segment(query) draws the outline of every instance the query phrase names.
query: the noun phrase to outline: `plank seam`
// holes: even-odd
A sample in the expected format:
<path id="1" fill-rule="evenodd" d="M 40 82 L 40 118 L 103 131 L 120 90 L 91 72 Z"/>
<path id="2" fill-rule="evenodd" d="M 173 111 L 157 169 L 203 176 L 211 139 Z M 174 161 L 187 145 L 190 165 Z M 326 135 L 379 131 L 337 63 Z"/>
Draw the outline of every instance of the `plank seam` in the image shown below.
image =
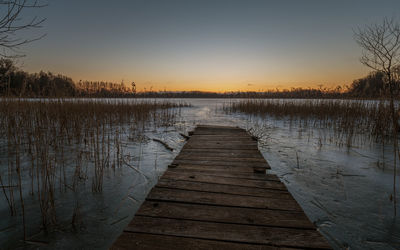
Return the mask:
<path id="1" fill-rule="evenodd" d="M 274 208 L 262 207 L 250 207 L 233 205 L 221 204 L 210 203 L 204 202 L 203 203 L 199 202 L 181 201 L 167 200 L 156 198 L 158 199 L 152 198 L 146 198 L 146 201 L 157 202 L 167 202 L 184 204 L 203 205 L 213 206 L 224 207 L 244 208 L 249 209 L 247 208 L 262 210 L 284 211 L 287 212 L 294 212 L 299 213 L 303 211 L 301 210 L 290 210 Z"/>
<path id="2" fill-rule="evenodd" d="M 199 190 L 195 190 L 183 188 L 170 187 L 160 186 L 157 184 L 154 186 L 159 189 L 168 189 L 173 190 L 190 191 L 206 193 L 221 194 L 226 194 L 230 195 L 247 197 L 260 198 L 267 198 L 273 200 L 277 200 L 279 199 L 269 197 L 252 195 L 238 194 L 232 194 L 224 192 L 210 191 Z M 290 199 L 294 200 L 296 199 L 292 198 Z"/>
<path id="3" fill-rule="evenodd" d="M 184 170 L 189 170 L 186 172 L 190 172 L 194 174 L 200 174 L 203 176 L 220 177 L 235 179 L 253 180 L 258 181 L 263 181 L 270 182 L 268 181 L 282 183 L 280 180 L 262 179 L 261 178 L 257 179 L 248 177 L 249 178 L 244 177 L 228 176 L 219 175 L 213 174 L 205 174 L 201 172 L 199 172 L 203 170 L 198 171 L 194 171 L 186 169 L 181 169 Z M 166 171 L 182 173 L 182 171 L 176 171 L 179 170 L 179 164 L 178 167 L 174 168 L 174 171 L 173 169 L 169 169 Z M 265 174 L 261 174 L 259 175 L 264 175 L 265 177 Z M 207 171 L 206 169 L 205 171 Z M 223 174 L 222 172 L 221 174 Z M 229 174 L 228 172 L 227 174 Z"/>
<path id="4" fill-rule="evenodd" d="M 173 179 L 166 177 L 162 177 L 162 179 L 173 181 L 186 181 L 196 183 L 201 183 L 214 184 L 223 185 L 232 186 L 248 188 L 253 188 L 267 190 L 271 190 L 283 192 L 290 193 L 286 188 L 285 186 L 284 189 L 271 188 L 267 188 L 251 186 L 247 186 L 231 184 L 219 183 L 212 182 L 198 181 L 185 180 Z"/>
<path id="5" fill-rule="evenodd" d="M 303 247 L 299 247 L 288 245 L 271 244 L 265 243 L 248 242 L 244 241 L 224 240 L 220 239 L 216 239 L 201 237 L 186 236 L 168 233 L 152 233 L 133 230 L 124 230 L 123 233 L 133 233 L 144 234 L 153 235 L 166 236 L 170 236 L 179 238 L 194 239 L 212 241 L 219 242 L 223 242 L 247 245 L 262 246 L 283 247 L 293 249 L 305 249 L 309 250 L 320 249 L 330 249 L 328 248 L 317 248 Z"/>
<path id="6" fill-rule="evenodd" d="M 153 218 L 158 219 L 156 218 L 166 219 L 183 220 L 187 221 L 200 222 L 214 223 L 221 224 L 237 225 L 241 226 L 241 225 L 258 227 L 269 228 L 276 228 L 289 229 L 293 229 L 307 231 L 315 231 L 316 229 L 317 228 L 309 227 L 300 227 L 292 226 L 294 227 L 286 226 L 273 225 L 259 224 L 239 223 L 231 222 L 227 222 L 208 220 L 192 219 L 182 218 L 163 216 L 154 216 L 137 213 L 137 216 L 144 217 Z"/>
<path id="7" fill-rule="evenodd" d="M 238 149 L 232 148 L 218 148 L 206 147 L 208 148 L 204 147 L 191 147 L 186 149 L 195 149 L 212 150 L 235 150 L 252 151 L 256 151 L 259 149 L 257 148 L 258 149 L 252 148 L 247 148 L 249 149 L 245 148 Z M 184 152 L 184 150 L 187 150 L 185 149 L 181 151 Z"/>
<path id="8" fill-rule="evenodd" d="M 158 184 L 154 187 L 161 188 L 167 188 L 180 190 L 185 191 L 193 191 L 206 192 L 220 194 L 238 195 L 250 197 L 259 198 L 270 198 L 263 195 L 252 195 L 240 194 L 224 192 L 218 192 L 199 190 L 198 189 L 182 188 L 174 187 L 162 186 L 162 183 L 160 187 Z M 289 197 L 283 197 L 282 199 L 286 200 L 293 199 L 290 194 L 283 193 L 285 194 L 282 195 L 286 195 Z M 278 194 L 280 193 L 276 193 L 274 194 Z"/>

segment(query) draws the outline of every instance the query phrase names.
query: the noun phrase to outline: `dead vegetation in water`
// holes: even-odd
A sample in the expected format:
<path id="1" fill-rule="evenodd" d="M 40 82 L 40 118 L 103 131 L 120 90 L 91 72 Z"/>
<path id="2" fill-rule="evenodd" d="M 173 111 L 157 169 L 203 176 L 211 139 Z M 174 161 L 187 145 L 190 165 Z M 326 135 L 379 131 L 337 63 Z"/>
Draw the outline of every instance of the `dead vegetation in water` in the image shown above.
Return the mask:
<path id="1" fill-rule="evenodd" d="M 295 100 L 247 99 L 228 104 L 223 107 L 224 111 L 228 113 L 244 113 L 253 116 L 257 116 L 266 118 L 270 117 L 276 119 L 286 119 L 290 124 L 297 123 L 302 128 L 311 128 L 326 129 L 332 132 L 330 139 L 335 141 L 340 146 L 342 145 L 350 147 L 358 139 L 364 143 L 369 140 L 384 143 L 391 140 L 391 133 L 392 129 L 391 116 L 388 102 L 382 101 L 378 102 L 368 101 L 346 100 Z"/>
<path id="2" fill-rule="evenodd" d="M 23 227 L 25 232 L 25 219 L 24 196 L 31 195 L 36 199 L 42 220 L 41 228 L 45 230 L 50 226 L 57 224 L 56 202 L 58 194 L 64 192 L 78 192 L 82 184 L 90 182 L 93 193 L 102 192 L 105 172 L 125 165 L 126 148 L 123 142 L 132 135 L 141 135 L 145 130 L 153 128 L 172 125 L 181 108 L 188 105 L 169 102 L 126 100 L 77 100 L 55 99 L 34 100 L 8 99 L 0 99 L 0 189 L 8 205 L 11 216 L 22 214 Z M 73 225 L 76 220 L 75 212 L 71 216 Z"/>

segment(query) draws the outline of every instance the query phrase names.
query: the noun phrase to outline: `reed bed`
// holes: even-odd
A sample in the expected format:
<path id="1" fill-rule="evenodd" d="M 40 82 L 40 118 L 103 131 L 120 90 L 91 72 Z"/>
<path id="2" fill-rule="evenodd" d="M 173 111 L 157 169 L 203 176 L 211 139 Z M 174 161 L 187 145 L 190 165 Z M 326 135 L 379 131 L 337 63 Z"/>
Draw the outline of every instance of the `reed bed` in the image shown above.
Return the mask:
<path id="1" fill-rule="evenodd" d="M 268 99 L 264 100 L 258 99 L 246 99 L 228 104 L 223 107 L 223 110 L 228 113 L 242 113 L 265 118 L 270 117 L 276 119 L 286 119 L 291 124 L 296 121 L 300 127 L 311 128 L 328 129 L 331 133 L 330 140 L 334 140 L 338 144 L 350 147 L 357 138 L 364 138 L 361 142 L 372 141 L 378 141 L 384 143 L 392 139 L 392 118 L 389 107 L 389 103 L 384 101 L 375 102 L 371 101 L 343 100 L 274 100 Z"/>
<path id="2" fill-rule="evenodd" d="M 57 224 L 56 202 L 58 193 L 67 192 L 79 192 L 82 183 L 91 183 L 92 192 L 97 193 L 102 191 L 105 172 L 113 169 L 122 167 L 125 161 L 124 143 L 126 139 L 121 137 L 128 135 L 132 138 L 136 138 L 146 130 L 159 127 L 172 125 L 181 108 L 188 105 L 169 102 L 123 100 L 77 100 L 55 99 L 31 100 L 2 98 L 0 102 L 0 189 L 8 205 L 11 216 L 22 215 L 22 220 L 24 231 L 24 236 L 26 240 L 24 197 L 30 195 L 36 199 L 41 216 L 41 228 L 46 230 L 51 226 Z M 74 213 L 71 217 L 73 224 L 76 217 Z"/>

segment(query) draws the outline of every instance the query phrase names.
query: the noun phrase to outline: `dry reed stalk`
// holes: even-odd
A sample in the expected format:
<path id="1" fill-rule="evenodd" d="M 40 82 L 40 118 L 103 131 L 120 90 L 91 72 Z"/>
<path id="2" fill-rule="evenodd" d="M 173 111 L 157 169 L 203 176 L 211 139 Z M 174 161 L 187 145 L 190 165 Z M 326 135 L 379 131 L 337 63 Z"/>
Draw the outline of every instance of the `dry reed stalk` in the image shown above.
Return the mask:
<path id="1" fill-rule="evenodd" d="M 84 183 L 88 178 L 92 178 L 92 192 L 102 192 L 104 174 L 111 165 L 121 167 L 125 164 L 123 138 L 128 126 L 139 134 L 149 127 L 173 124 L 176 118 L 177 108 L 187 104 L 176 104 L 169 102 L 164 102 L 97 100 L 80 100 L 52 99 L 32 100 L 1 98 L 0 103 L 0 138 L 6 138 L 0 142 L 0 146 L 5 146 L 5 152 L 0 151 L 0 156 L 6 157 L 7 164 L 1 166 L 5 171 L 7 175 L 0 175 L 0 185 L 12 215 L 16 215 L 17 209 L 14 195 L 14 188 L 18 188 L 24 229 L 24 237 L 26 238 L 24 194 L 28 193 L 36 196 L 37 202 L 42 218 L 42 227 L 45 231 L 49 226 L 57 223 L 56 209 L 57 205 L 57 192 L 79 192 L 80 183 Z M 135 171 L 144 174 L 139 170 L 130 165 Z M 29 178 L 29 182 L 24 182 L 25 178 Z M 112 165 L 109 159 L 114 159 Z M 20 164 L 24 161 L 30 164 Z"/>
<path id="2" fill-rule="evenodd" d="M 270 116 L 276 119 L 288 119 L 290 124 L 297 122 L 301 128 L 313 127 L 312 128 L 330 129 L 333 133 L 338 145 L 345 145 L 350 148 L 355 139 L 360 137 L 366 137 L 373 141 L 378 141 L 383 143 L 392 139 L 393 124 L 386 121 L 391 120 L 389 104 L 385 101 L 375 102 L 340 100 L 303 100 L 299 101 L 289 100 L 260 100 L 248 99 L 224 105 L 223 110 L 228 113 L 239 112 L 247 114 L 251 116 L 258 116 L 266 118 Z M 368 141 L 364 138 L 364 142 Z"/>

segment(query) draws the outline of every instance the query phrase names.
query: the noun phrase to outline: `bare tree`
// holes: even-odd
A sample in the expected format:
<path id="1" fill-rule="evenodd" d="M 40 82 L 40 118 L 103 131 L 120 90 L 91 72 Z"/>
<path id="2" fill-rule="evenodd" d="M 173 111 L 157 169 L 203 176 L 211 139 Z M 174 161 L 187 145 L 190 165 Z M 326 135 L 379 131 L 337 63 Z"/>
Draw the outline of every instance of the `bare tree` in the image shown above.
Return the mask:
<path id="1" fill-rule="evenodd" d="M 133 82 L 131 84 L 131 92 L 135 94 L 136 92 L 136 84 L 137 83 Z"/>
<path id="2" fill-rule="evenodd" d="M 41 8 L 47 5 L 41 2 L 41 0 L 0 0 L 0 56 L 5 57 L 15 57 L 22 56 L 19 50 L 22 45 L 41 39 L 45 35 L 40 35 L 29 38 L 21 38 L 21 32 L 31 29 L 40 28 L 46 18 L 39 18 L 35 16 L 28 18 L 23 17 L 29 9 Z"/>
<path id="3" fill-rule="evenodd" d="M 398 126 L 398 112 L 395 111 L 394 102 L 395 86 L 398 82 L 399 73 L 398 70 L 400 66 L 400 24 L 392 18 L 393 19 L 384 18 L 382 23 L 360 28 L 355 33 L 355 40 L 363 50 L 363 54 L 360 60 L 361 63 L 376 71 L 381 72 L 385 75 L 384 81 L 390 95 L 390 109 L 392 120 L 394 151 L 394 164 L 393 191 L 394 213 L 396 217 L 396 173 L 397 167 L 396 160 L 399 153 L 398 148 L 398 140 L 397 136 Z"/>

